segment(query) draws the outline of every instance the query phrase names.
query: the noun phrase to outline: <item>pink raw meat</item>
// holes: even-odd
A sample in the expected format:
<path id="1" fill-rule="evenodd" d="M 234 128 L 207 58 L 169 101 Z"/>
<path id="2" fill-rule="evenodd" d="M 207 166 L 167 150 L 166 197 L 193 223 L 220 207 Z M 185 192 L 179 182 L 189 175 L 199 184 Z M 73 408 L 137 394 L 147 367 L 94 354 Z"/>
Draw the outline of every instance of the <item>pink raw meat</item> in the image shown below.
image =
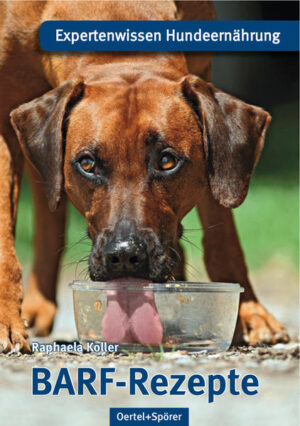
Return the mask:
<path id="1" fill-rule="evenodd" d="M 129 278 L 125 280 L 121 279 L 113 284 L 120 288 L 107 292 L 107 306 L 105 314 L 102 321 L 101 330 L 102 338 L 111 343 L 140 343 L 144 345 L 158 345 L 162 342 L 163 334 L 163 327 L 155 305 L 154 296 L 152 290 L 142 291 L 126 290 L 126 285 L 134 284 L 135 286 L 150 283 L 148 281 L 137 279 Z"/>

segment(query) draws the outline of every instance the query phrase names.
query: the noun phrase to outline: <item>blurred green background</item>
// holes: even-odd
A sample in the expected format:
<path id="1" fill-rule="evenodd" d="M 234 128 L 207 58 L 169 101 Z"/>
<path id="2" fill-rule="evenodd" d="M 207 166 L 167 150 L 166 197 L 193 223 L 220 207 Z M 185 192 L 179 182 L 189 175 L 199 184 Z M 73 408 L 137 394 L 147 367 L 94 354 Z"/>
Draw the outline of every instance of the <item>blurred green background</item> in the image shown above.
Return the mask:
<path id="1" fill-rule="evenodd" d="M 264 149 L 250 185 L 249 193 L 244 203 L 234 211 L 237 226 L 249 268 L 253 270 L 260 268 L 274 257 L 284 259 L 290 268 L 298 270 L 299 230 L 299 187 L 298 183 L 299 137 L 299 110 L 298 106 L 299 82 L 299 71 L 298 54 L 293 52 L 266 53 L 215 53 L 213 59 L 213 81 L 215 86 L 252 104 L 261 106 L 271 113 L 272 119 L 267 135 Z M 298 2 L 280 1 L 273 2 L 249 1 L 238 2 L 234 1 L 214 1 L 218 19 L 244 20 L 251 19 L 297 19 L 299 11 Z M 32 259 L 33 221 L 32 201 L 28 181 L 24 178 L 18 214 L 16 247 L 19 258 L 23 264 L 28 264 Z M 74 264 L 89 253 L 89 246 L 86 241 L 82 244 L 75 244 L 86 232 L 85 220 L 70 206 L 66 249 L 63 264 L 73 269 Z M 186 231 L 184 237 L 190 242 L 183 242 L 189 262 L 197 273 L 203 253 L 201 243 L 202 234 L 196 213 L 192 211 L 183 221 L 185 229 L 197 229 L 193 231 Z M 87 267 L 83 262 L 78 269 L 79 271 Z"/>

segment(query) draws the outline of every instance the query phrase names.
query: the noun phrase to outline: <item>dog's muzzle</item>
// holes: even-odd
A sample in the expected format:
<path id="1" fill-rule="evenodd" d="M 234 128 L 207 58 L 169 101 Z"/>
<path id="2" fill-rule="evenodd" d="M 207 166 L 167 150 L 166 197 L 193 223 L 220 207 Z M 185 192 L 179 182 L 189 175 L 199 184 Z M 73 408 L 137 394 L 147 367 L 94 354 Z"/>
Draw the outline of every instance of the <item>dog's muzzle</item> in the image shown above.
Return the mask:
<path id="1" fill-rule="evenodd" d="M 155 233 L 150 229 L 145 228 L 138 231 L 135 221 L 131 220 L 120 220 L 113 230 L 107 228 L 100 233 L 94 242 L 89 261 L 89 269 L 91 280 L 98 281 L 111 280 L 117 278 L 132 277 L 148 279 L 159 282 L 164 282 L 169 278 L 176 263 L 175 260 L 167 255 Z"/>

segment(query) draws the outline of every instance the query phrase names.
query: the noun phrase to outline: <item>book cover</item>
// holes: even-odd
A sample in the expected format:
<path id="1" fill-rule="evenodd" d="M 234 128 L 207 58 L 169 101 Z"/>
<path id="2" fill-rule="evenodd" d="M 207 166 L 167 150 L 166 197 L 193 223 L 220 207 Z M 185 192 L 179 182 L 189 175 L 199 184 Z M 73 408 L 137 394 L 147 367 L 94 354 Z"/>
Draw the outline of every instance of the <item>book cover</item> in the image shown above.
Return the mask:
<path id="1" fill-rule="evenodd" d="M 299 3 L 295 1 L 169 1 L 165 0 L 31 1 L 0 1 L 0 423 L 13 426 L 58 425 L 144 426 L 253 425 L 299 425 Z"/>

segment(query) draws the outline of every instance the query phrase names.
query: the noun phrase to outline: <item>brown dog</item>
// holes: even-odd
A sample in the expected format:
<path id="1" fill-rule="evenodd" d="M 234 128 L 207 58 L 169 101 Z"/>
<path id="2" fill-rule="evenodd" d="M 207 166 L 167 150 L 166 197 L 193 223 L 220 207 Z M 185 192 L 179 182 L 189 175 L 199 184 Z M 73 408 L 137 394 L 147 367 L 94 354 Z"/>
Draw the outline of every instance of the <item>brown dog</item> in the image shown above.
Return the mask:
<path id="1" fill-rule="evenodd" d="M 69 2 L 44 1 L 40 2 L 0 2 L 1 55 L 0 61 L 0 351 L 8 351 L 13 347 L 25 351 L 29 349 L 21 313 L 22 292 L 21 269 L 15 253 L 14 238 L 18 199 L 25 155 L 34 196 L 36 224 L 34 265 L 23 307 L 23 316 L 43 335 L 50 332 L 55 313 L 55 287 L 65 224 L 66 194 L 86 219 L 93 246 L 89 264 L 91 279 L 102 280 L 125 276 L 148 278 L 162 283 L 172 276 L 184 280 L 183 254 L 178 241 L 182 233 L 181 220 L 196 205 L 204 228 L 205 263 L 212 281 L 239 282 L 246 289 L 241 299 L 237 336 L 252 344 L 259 342 L 273 343 L 288 339 L 283 326 L 273 318 L 257 300 L 248 280 L 246 267 L 230 209 L 239 205 L 246 197 L 250 177 L 261 151 L 270 116 L 260 108 L 249 105 L 215 88 L 187 70 L 207 79 L 210 71 L 210 55 L 188 55 L 186 60 L 183 54 L 49 54 L 39 51 L 38 28 L 44 20 L 106 19 L 175 20 L 179 10 L 183 19 L 212 19 L 214 15 L 210 2 L 193 2 L 192 18 L 189 2 L 78 2 L 71 6 Z"/>

